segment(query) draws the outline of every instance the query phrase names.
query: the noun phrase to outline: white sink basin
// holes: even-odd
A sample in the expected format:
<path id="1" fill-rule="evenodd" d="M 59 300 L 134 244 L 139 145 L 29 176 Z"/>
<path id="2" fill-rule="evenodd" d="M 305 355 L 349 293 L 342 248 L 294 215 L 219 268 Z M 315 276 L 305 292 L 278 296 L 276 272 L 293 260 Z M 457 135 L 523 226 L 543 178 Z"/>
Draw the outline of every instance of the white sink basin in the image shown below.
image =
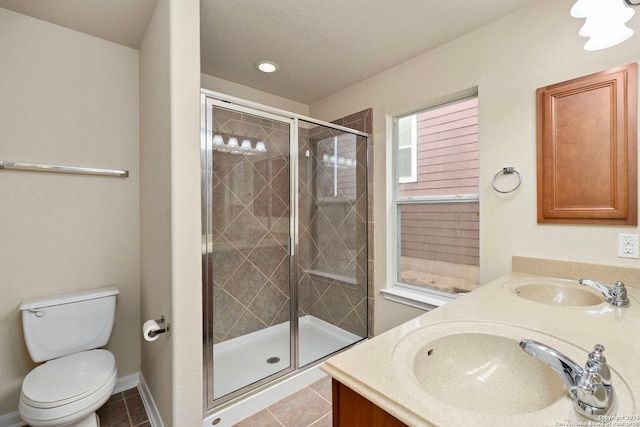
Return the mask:
<path id="1" fill-rule="evenodd" d="M 525 353 L 519 346 L 519 341 L 488 333 L 464 332 L 449 335 L 430 341 L 417 353 L 413 363 L 414 375 L 425 391 L 448 404 L 455 406 L 462 406 L 469 410 L 495 414 L 516 414 L 532 412 L 548 407 L 564 395 L 566 389 L 559 377 L 549 368 L 537 359 Z"/>
<path id="2" fill-rule="evenodd" d="M 582 366 L 586 360 L 588 351 L 542 333 L 525 328 L 490 322 L 471 322 L 461 321 L 440 323 L 416 330 L 408 334 L 399 341 L 393 351 L 392 362 L 396 375 L 406 384 L 410 393 L 421 394 L 459 410 L 492 416 L 513 416 L 534 413 L 538 411 L 559 411 L 564 414 L 572 412 L 572 403 L 563 383 L 556 373 L 544 363 L 523 351 L 518 344 L 523 339 L 534 339 L 560 351 Z M 622 401 L 628 402 L 628 392 L 623 381 L 616 375 L 613 381 L 616 392 L 623 394 Z"/>
<path id="3" fill-rule="evenodd" d="M 581 285 L 574 281 L 567 280 L 549 279 L 549 281 L 537 280 L 514 281 L 505 283 L 505 287 L 519 297 L 535 302 L 555 306 L 586 307 L 598 305 L 606 302 L 603 296 L 595 290 Z"/>

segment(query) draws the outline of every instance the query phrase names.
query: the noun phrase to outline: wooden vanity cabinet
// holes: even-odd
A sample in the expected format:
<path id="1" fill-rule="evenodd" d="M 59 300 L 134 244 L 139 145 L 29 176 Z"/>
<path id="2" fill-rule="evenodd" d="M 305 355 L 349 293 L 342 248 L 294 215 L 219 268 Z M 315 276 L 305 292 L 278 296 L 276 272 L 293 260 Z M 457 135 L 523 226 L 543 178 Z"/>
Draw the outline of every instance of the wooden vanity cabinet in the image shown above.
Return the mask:
<path id="1" fill-rule="evenodd" d="M 538 223 L 637 225 L 637 65 L 633 63 L 625 66 L 537 89 L 537 157 Z"/>
<path id="2" fill-rule="evenodd" d="M 408 426 L 368 400 L 336 380 L 332 379 L 333 420 L 333 427 L 408 427 Z"/>

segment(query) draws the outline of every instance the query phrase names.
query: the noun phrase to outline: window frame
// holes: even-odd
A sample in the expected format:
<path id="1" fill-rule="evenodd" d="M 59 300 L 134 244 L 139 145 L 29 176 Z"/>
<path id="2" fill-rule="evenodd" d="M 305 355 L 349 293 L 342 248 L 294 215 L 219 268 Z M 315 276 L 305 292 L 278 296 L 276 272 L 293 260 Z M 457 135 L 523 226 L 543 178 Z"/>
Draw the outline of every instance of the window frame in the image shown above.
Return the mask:
<path id="1" fill-rule="evenodd" d="M 399 120 L 408 117 L 413 117 L 411 124 L 410 134 L 411 141 L 410 145 L 403 147 L 399 147 L 399 137 L 395 139 L 398 148 L 393 153 L 397 153 L 401 150 L 406 150 L 410 151 L 410 174 L 405 176 L 400 177 L 398 171 L 398 183 L 408 183 L 417 182 L 417 115 L 415 114 L 399 117 L 394 119 L 394 125 L 397 129 L 396 130 L 398 136 L 400 131 L 399 126 Z M 397 171 L 397 162 L 394 158 L 394 163 Z"/>
<path id="2" fill-rule="evenodd" d="M 453 97 L 409 113 L 396 115 L 391 117 L 392 129 L 391 177 L 392 181 L 391 189 L 390 230 L 389 237 L 393 243 L 388 245 L 389 265 L 388 275 L 390 286 L 382 290 L 383 295 L 387 299 L 421 309 L 428 310 L 438 307 L 458 298 L 465 294 L 453 294 L 404 283 L 399 280 L 401 248 L 401 230 L 400 211 L 403 205 L 411 204 L 462 203 L 480 203 L 479 194 L 462 194 L 431 196 L 408 196 L 400 197 L 399 192 L 400 184 L 406 182 L 400 180 L 397 161 L 397 155 L 399 148 L 399 128 L 398 123 L 400 119 L 430 110 L 439 108 L 469 99 L 479 97 L 477 88 L 460 96 Z M 416 160 L 415 172 L 417 181 L 417 130 L 414 145 L 416 151 L 412 158 Z"/>

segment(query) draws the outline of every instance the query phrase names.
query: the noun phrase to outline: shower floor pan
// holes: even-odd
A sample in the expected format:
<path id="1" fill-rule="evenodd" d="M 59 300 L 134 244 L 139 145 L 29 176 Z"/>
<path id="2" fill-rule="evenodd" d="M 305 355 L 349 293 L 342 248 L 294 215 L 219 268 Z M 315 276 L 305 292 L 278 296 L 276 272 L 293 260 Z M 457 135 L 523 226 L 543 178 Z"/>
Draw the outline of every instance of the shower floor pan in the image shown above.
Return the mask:
<path id="1" fill-rule="evenodd" d="M 289 340 L 290 330 L 289 321 L 274 326 L 217 344 L 213 345 L 214 359 L 214 398 L 218 398 L 265 378 L 290 366 L 289 353 Z M 304 366 L 363 339 L 358 336 L 312 316 L 308 315 L 299 319 L 300 366 Z"/>

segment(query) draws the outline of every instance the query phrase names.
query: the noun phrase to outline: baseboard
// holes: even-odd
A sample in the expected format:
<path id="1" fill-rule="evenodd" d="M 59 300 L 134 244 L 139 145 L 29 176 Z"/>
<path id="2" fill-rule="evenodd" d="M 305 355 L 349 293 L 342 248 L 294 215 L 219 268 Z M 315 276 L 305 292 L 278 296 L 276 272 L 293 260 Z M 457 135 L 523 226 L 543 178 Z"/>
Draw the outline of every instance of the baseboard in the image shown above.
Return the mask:
<path id="1" fill-rule="evenodd" d="M 308 386 L 319 379 L 326 377 L 326 374 L 320 370 L 319 364 L 300 372 L 282 381 L 275 381 L 275 384 L 248 397 L 219 410 L 213 410 L 206 415 L 203 421 L 202 427 L 208 427 L 213 424 L 217 427 L 230 427 L 286 397 Z"/>
<path id="2" fill-rule="evenodd" d="M 155 404 L 144 379 L 140 373 L 136 373 L 124 377 L 118 378 L 113 394 L 119 393 L 134 388 L 138 388 L 149 417 L 152 427 L 164 427 Z M 4 415 L 0 415 L 0 427 L 23 427 L 25 424 L 17 411 Z"/>
<path id="3" fill-rule="evenodd" d="M 21 427 L 25 425 L 24 421 L 20 417 L 18 411 L 4 415 L 0 415 L 0 427 Z"/>
<path id="4" fill-rule="evenodd" d="M 119 393 L 130 389 L 138 387 L 140 382 L 140 373 L 136 373 L 124 377 L 118 378 L 114 389 L 113 394 Z"/>
<path id="5" fill-rule="evenodd" d="M 114 389 L 114 394 L 137 387 L 141 397 L 151 425 L 153 427 L 164 427 L 162 419 L 145 380 L 140 372 L 125 377 L 119 378 Z"/>
<path id="6" fill-rule="evenodd" d="M 150 423 L 152 427 L 164 427 L 163 422 L 157 407 L 154 401 L 147 384 L 141 372 L 139 375 L 139 380 L 138 389 L 149 418 Z"/>

